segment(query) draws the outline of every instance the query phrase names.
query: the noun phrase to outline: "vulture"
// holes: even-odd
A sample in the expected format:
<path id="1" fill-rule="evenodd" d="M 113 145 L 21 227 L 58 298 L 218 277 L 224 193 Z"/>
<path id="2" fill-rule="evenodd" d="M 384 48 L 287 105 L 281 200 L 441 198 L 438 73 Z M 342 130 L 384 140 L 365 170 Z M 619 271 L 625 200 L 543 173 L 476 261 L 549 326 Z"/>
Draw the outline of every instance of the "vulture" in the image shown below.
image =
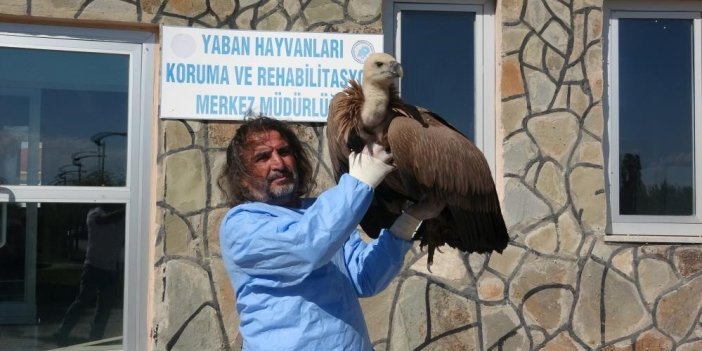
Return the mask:
<path id="1" fill-rule="evenodd" d="M 427 109 L 403 102 L 393 81 L 403 75 L 402 67 L 390 54 L 376 53 L 369 56 L 364 63 L 361 84 L 351 79 L 347 88 L 334 95 L 330 103 L 326 134 L 331 161 L 336 180 L 348 170 L 348 156 L 351 151 L 360 152 L 367 143 L 378 142 L 392 154 L 396 170 L 390 173 L 376 189 L 371 206 L 360 223 L 361 228 L 372 238 L 376 238 L 382 228 L 388 228 L 407 205 L 428 198 L 443 202 L 447 205 L 437 217 L 424 221 L 412 239 L 420 241 L 420 248 L 428 247 L 428 266 L 433 263 L 434 251 L 445 244 L 468 253 L 502 252 L 509 240 L 496 189 L 487 161 L 481 151 L 465 136 L 437 114 Z"/>

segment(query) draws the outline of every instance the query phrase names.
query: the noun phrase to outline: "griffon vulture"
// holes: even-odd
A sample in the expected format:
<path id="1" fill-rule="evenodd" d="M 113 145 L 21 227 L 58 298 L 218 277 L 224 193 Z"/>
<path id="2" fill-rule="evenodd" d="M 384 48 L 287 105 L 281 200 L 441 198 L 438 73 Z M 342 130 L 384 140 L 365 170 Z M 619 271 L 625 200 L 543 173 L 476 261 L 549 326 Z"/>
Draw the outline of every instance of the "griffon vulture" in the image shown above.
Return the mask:
<path id="1" fill-rule="evenodd" d="M 415 202 L 428 196 L 445 202 L 446 206 L 437 218 L 424 221 L 413 239 L 420 240 L 420 247 L 428 246 L 428 265 L 432 263 L 435 249 L 445 244 L 466 252 L 502 252 L 509 240 L 495 187 L 487 161 L 481 151 L 467 138 L 438 115 L 424 108 L 411 105 L 402 101 L 392 80 L 402 76 L 402 66 L 389 54 L 377 53 L 369 56 L 363 67 L 362 86 L 352 80 L 346 89 L 336 94 L 330 104 L 327 129 L 328 146 L 336 180 L 348 169 L 348 155 L 351 150 L 358 152 L 368 143 L 377 141 L 393 154 L 396 171 L 389 174 L 375 192 L 373 203 L 360 224 L 363 230 L 371 237 L 377 237 L 381 228 L 388 228 L 400 213 L 408 201 Z"/>

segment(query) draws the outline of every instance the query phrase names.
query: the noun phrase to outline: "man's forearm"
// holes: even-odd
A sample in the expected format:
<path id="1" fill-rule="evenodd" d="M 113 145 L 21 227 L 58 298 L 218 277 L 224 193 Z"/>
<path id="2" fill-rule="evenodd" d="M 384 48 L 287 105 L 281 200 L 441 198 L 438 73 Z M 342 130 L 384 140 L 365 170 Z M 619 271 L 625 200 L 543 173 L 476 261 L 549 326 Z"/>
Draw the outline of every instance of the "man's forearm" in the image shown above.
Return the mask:
<path id="1" fill-rule="evenodd" d="M 357 291 L 360 297 L 366 297 L 374 295 L 385 289 L 402 268 L 406 254 L 412 246 L 412 242 L 401 239 L 394 236 L 389 231 L 384 229 L 381 232 L 378 239 L 374 240 L 367 244 L 362 241 L 359 237 L 353 238 L 346 244 L 346 260 L 348 268 Z"/>

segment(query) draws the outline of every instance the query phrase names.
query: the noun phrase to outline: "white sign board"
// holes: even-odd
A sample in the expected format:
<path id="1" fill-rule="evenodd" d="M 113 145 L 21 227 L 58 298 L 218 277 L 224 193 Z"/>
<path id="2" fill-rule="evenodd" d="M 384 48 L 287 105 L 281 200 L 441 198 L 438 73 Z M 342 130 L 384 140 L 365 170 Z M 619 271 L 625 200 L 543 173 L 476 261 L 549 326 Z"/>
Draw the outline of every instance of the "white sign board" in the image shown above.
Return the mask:
<path id="1" fill-rule="evenodd" d="M 161 118 L 241 120 L 251 113 L 264 115 L 285 120 L 305 122 L 325 122 L 332 96 L 345 88 L 351 79 L 361 81 L 363 62 L 370 53 L 382 51 L 382 35 L 324 33 L 247 31 L 164 26 L 162 32 L 161 103 Z"/>

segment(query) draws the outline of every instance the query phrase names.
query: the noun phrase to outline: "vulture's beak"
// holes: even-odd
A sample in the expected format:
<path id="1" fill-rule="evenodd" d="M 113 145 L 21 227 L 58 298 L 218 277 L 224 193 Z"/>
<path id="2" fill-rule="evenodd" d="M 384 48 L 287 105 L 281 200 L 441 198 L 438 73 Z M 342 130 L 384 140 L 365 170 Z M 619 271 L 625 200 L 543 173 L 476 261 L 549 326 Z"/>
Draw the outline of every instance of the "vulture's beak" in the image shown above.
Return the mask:
<path id="1" fill-rule="evenodd" d="M 390 67 L 390 69 L 394 78 L 401 78 L 403 75 L 403 70 L 401 64 L 398 62 L 393 62 Z"/>

